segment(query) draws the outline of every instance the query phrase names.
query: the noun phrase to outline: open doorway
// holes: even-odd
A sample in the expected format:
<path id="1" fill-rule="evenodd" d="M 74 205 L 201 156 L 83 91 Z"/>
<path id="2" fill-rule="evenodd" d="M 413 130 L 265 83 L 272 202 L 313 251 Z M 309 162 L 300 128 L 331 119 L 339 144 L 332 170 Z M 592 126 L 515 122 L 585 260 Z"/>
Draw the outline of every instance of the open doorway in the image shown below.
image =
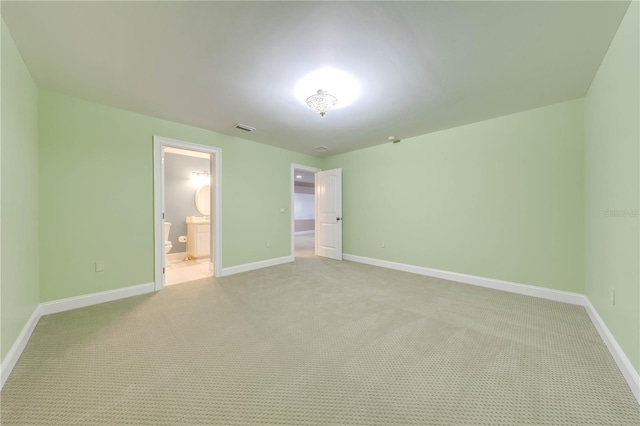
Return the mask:
<path id="1" fill-rule="evenodd" d="M 165 287 L 214 276 L 211 248 L 212 230 L 210 223 L 211 209 L 210 187 L 211 183 L 211 154 L 202 152 L 181 149 L 165 146 L 163 150 L 164 156 L 164 209 Z"/>
<path id="2" fill-rule="evenodd" d="M 291 169 L 292 173 L 291 177 L 292 193 L 292 255 L 298 258 L 315 256 L 315 217 L 316 213 L 315 202 L 315 175 L 320 169 L 302 165 L 292 164 Z"/>
<path id="3" fill-rule="evenodd" d="M 155 247 L 156 275 L 155 282 L 157 291 L 164 286 L 177 284 L 220 275 L 220 209 L 220 172 L 221 154 L 219 149 L 154 136 L 155 172 Z"/>

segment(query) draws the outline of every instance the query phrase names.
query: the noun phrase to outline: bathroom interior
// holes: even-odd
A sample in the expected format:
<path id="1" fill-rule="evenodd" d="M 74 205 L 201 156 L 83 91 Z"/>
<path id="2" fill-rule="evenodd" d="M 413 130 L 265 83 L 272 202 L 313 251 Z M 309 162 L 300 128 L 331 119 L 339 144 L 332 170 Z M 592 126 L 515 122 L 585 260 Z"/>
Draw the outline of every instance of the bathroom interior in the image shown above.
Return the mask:
<path id="1" fill-rule="evenodd" d="M 211 154 L 169 147 L 164 147 L 164 204 L 165 222 L 164 226 L 165 264 L 165 287 L 214 276 L 213 259 L 211 251 L 212 232 L 211 221 Z"/>
<path id="2" fill-rule="evenodd" d="M 315 173 L 306 170 L 294 169 L 294 206 L 293 210 L 294 218 L 294 231 L 295 257 L 310 257 L 315 255 L 314 246 L 315 248 Z"/>

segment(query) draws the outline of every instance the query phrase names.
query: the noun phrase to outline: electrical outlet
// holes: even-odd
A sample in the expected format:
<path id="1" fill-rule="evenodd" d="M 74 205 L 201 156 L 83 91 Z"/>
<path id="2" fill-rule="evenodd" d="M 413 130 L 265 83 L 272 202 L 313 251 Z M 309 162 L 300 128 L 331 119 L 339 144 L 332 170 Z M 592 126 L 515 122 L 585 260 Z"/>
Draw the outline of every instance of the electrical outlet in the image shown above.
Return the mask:
<path id="1" fill-rule="evenodd" d="M 99 261 L 95 263 L 95 272 L 103 272 L 104 270 L 104 262 L 100 261 Z"/>
<path id="2" fill-rule="evenodd" d="M 615 290 L 612 288 L 610 292 L 610 300 L 612 305 L 615 305 Z"/>

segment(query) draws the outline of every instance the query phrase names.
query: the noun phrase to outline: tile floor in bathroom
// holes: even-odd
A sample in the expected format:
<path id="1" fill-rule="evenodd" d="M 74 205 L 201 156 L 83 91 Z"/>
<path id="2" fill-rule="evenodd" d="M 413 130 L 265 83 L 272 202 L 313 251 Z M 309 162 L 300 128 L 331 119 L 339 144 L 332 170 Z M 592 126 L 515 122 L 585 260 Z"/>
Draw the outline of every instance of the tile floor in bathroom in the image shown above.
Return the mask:
<path id="1" fill-rule="evenodd" d="M 170 254 L 167 258 L 168 264 L 165 271 L 165 286 L 173 285 L 196 280 L 213 276 L 213 271 L 210 265 L 210 261 L 208 258 L 192 260 L 182 260 L 186 257 L 186 253 L 182 254 Z"/>

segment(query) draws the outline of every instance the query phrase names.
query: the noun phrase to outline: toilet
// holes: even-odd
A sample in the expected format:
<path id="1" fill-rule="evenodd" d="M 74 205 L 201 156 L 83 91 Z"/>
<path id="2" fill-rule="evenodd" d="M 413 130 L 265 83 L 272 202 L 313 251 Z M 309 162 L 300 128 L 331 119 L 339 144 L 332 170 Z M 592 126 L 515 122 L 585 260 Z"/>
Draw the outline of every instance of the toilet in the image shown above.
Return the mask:
<path id="1" fill-rule="evenodd" d="M 164 225 L 164 236 L 165 242 L 164 240 L 165 254 L 165 265 L 168 265 L 168 260 L 167 262 L 166 254 L 169 253 L 172 248 L 172 244 L 168 237 L 169 237 L 170 227 L 171 229 L 171 223 L 169 222 L 165 222 Z"/>

